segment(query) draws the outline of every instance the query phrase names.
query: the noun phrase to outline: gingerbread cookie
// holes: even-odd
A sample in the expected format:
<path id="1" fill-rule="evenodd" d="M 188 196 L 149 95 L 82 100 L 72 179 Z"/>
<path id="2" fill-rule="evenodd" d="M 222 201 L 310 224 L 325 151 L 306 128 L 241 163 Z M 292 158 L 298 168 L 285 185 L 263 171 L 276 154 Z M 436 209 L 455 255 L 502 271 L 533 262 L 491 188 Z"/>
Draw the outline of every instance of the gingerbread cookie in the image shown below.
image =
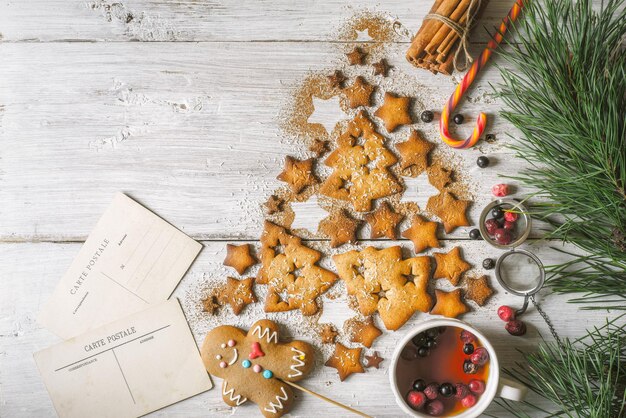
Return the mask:
<path id="1" fill-rule="evenodd" d="M 344 326 L 345 326 L 351 342 L 355 343 L 359 343 L 370 349 L 375 339 L 382 335 L 382 331 L 374 324 L 372 317 L 370 317 L 363 320 L 356 318 L 349 319 Z"/>
<path id="2" fill-rule="evenodd" d="M 284 203 L 284 200 L 275 195 L 271 195 L 268 199 L 264 205 L 269 215 L 282 211 L 282 207 Z"/>
<path id="3" fill-rule="evenodd" d="M 329 358 L 325 364 L 326 366 L 335 368 L 338 372 L 341 381 L 343 381 L 349 376 L 354 373 L 364 373 L 364 369 L 361 363 L 360 358 L 362 349 L 360 348 L 349 349 L 340 343 L 336 343 L 333 355 Z"/>
<path id="4" fill-rule="evenodd" d="M 215 290 L 213 292 L 203 299 L 201 301 L 203 307 L 202 311 L 209 314 L 209 315 L 213 315 L 217 309 L 221 306 L 218 300 Z"/>
<path id="5" fill-rule="evenodd" d="M 388 72 L 391 67 L 383 57 L 381 60 L 371 65 L 374 69 L 374 75 L 382 75 L 383 77 L 387 77 Z"/>
<path id="6" fill-rule="evenodd" d="M 466 286 L 465 299 L 468 300 L 472 300 L 478 304 L 479 306 L 483 306 L 488 298 L 494 293 L 488 282 L 488 276 L 484 275 L 478 278 L 466 278 L 465 282 Z"/>
<path id="7" fill-rule="evenodd" d="M 371 367 L 378 369 L 380 368 L 380 363 L 385 360 L 383 359 L 385 358 L 380 357 L 378 352 L 376 351 L 375 350 L 373 355 L 365 355 L 366 364 L 365 365 L 366 368 L 373 368 Z"/>
<path id="8" fill-rule="evenodd" d="M 435 196 L 431 196 L 428 200 L 426 210 L 440 218 L 444 226 L 446 233 L 450 233 L 459 226 L 470 226 L 469 222 L 466 216 L 466 212 L 471 201 L 460 200 L 456 199 L 451 193 L 445 191 Z"/>
<path id="9" fill-rule="evenodd" d="M 412 120 L 409 109 L 411 100 L 410 98 L 406 97 L 397 96 L 386 91 L 384 98 L 384 102 L 382 106 L 376 110 L 377 111 L 373 114 L 383 120 L 385 127 L 389 133 L 396 130 L 396 128 L 402 125 L 411 124 Z"/>
<path id="10" fill-rule="evenodd" d="M 471 268 L 471 265 L 462 258 L 460 247 L 456 247 L 447 253 L 433 253 L 436 261 L 436 269 L 434 275 L 434 279 L 448 279 L 453 286 L 457 286 L 461 278 L 462 274 Z"/>
<path id="11" fill-rule="evenodd" d="M 441 290 L 435 290 L 436 298 L 436 303 L 430 313 L 433 315 L 442 315 L 451 318 L 455 318 L 469 311 L 469 309 L 461 300 L 461 289 L 457 289 L 448 293 Z"/>
<path id="12" fill-rule="evenodd" d="M 371 231 L 369 236 L 373 239 L 384 237 L 394 240 L 397 238 L 396 227 L 404 217 L 402 214 L 394 212 L 389 203 L 385 201 L 381 203 L 379 207 L 373 212 L 364 215 L 364 217 L 370 226 Z"/>
<path id="13" fill-rule="evenodd" d="M 365 316 L 369 316 L 378 311 L 385 326 L 388 330 L 395 330 L 399 328 L 417 311 L 428 312 L 432 304 L 432 299 L 426 291 L 430 274 L 430 257 L 416 257 L 403 260 L 401 247 L 396 246 L 378 250 L 370 246 L 361 251 L 355 250 L 333 256 L 333 260 L 337 268 L 340 278 L 345 281 L 348 294 L 355 297 L 359 312 Z"/>
<path id="14" fill-rule="evenodd" d="M 292 191 L 297 194 L 301 192 L 305 187 L 315 185 L 318 181 L 313 171 L 313 165 L 315 160 L 312 158 L 305 160 L 300 160 L 286 155 L 285 160 L 285 165 L 283 170 L 277 177 L 278 180 L 286 182 Z"/>
<path id="15" fill-rule="evenodd" d="M 406 238 L 411 240 L 414 246 L 414 250 L 416 254 L 421 252 L 428 248 L 439 248 L 440 246 L 436 235 L 437 223 L 427 221 L 419 215 L 415 215 L 412 221 L 410 228 L 402 232 L 402 237 Z"/>
<path id="16" fill-rule="evenodd" d="M 363 65 L 367 53 L 363 52 L 361 48 L 357 47 L 356 47 L 349 53 L 345 54 L 348 59 L 348 61 L 351 66 L 354 65 Z"/>
<path id="17" fill-rule="evenodd" d="M 335 274 L 318 266 L 317 262 L 321 259 L 321 253 L 302 244 L 301 239 L 288 233 L 285 229 L 266 220 L 264 231 L 260 241 L 262 245 L 260 255 L 262 265 L 257 277 L 257 283 L 269 285 L 268 292 L 265 302 L 265 312 L 279 312 L 300 309 L 303 315 L 314 315 L 319 308 L 315 300 L 330 288 L 338 278 Z M 281 300 L 281 295 L 285 296 L 286 300 Z"/>
<path id="18" fill-rule="evenodd" d="M 294 382 L 303 379 L 314 367 L 314 349 L 308 344 L 301 341 L 293 341 L 289 343 L 279 343 L 278 335 L 279 329 L 276 323 L 268 320 L 261 320 L 254 323 L 247 333 L 240 329 L 232 326 L 220 326 L 208 332 L 201 349 L 201 354 L 206 370 L 212 375 L 223 379 L 221 392 L 225 403 L 233 407 L 242 405 L 249 400 L 258 406 L 263 416 L 269 418 L 278 418 L 289 411 L 294 401 L 293 389 L 284 381 Z"/>
<path id="19" fill-rule="evenodd" d="M 320 187 L 320 193 L 336 199 L 350 201 L 353 205 L 355 210 L 361 212 L 370 210 L 373 200 L 400 192 L 402 187 L 394 176 L 386 169 L 397 162 L 396 158 L 384 145 L 385 138 L 375 131 L 375 126 L 364 111 L 360 111 L 353 120 L 348 123 L 347 129 L 338 139 L 338 147 L 325 159 L 325 164 L 334 170 Z M 359 141 L 363 142 L 362 146 Z"/>
<path id="20" fill-rule="evenodd" d="M 251 245 L 249 244 L 237 245 L 227 244 L 227 255 L 223 263 L 226 266 L 234 268 L 240 275 L 244 274 L 247 269 L 257 263 L 256 258 L 251 253 Z"/>
<path id="21" fill-rule="evenodd" d="M 334 343 L 338 335 L 338 333 L 334 325 L 328 323 L 322 325 L 319 334 L 321 338 L 322 343 L 327 344 Z"/>
<path id="22" fill-rule="evenodd" d="M 327 78 L 332 89 L 333 88 L 341 88 L 343 84 L 346 79 L 345 75 L 339 70 L 335 70 L 333 74 L 332 75 L 328 75 Z"/>
<path id="23" fill-rule="evenodd" d="M 452 171 L 445 168 L 439 163 L 435 163 L 428 167 L 427 170 L 428 178 L 431 185 L 436 188 L 440 191 L 443 191 L 446 186 L 452 181 Z"/>
<path id="24" fill-rule="evenodd" d="M 424 139 L 418 131 L 413 129 L 407 141 L 395 145 L 400 155 L 400 166 L 402 170 L 411 169 L 411 176 L 416 176 L 423 172 L 428 166 L 428 155 L 435 145 Z"/>
<path id="25" fill-rule="evenodd" d="M 317 139 L 315 139 L 311 145 L 309 147 L 309 151 L 315 153 L 318 158 L 325 154 L 328 148 L 328 141 Z"/>
<path id="26" fill-rule="evenodd" d="M 345 88 L 344 91 L 345 95 L 348 100 L 348 106 L 353 109 L 363 106 L 367 107 L 371 105 L 371 97 L 375 88 L 375 86 L 368 83 L 362 76 L 357 76 L 352 86 Z"/>
<path id="27" fill-rule="evenodd" d="M 339 210 L 320 222 L 319 229 L 320 231 L 331 239 L 330 245 L 333 249 L 347 243 L 356 243 L 357 240 L 356 233 L 362 221 L 352 218 L 345 210 Z"/>
<path id="28" fill-rule="evenodd" d="M 218 302 L 223 305 L 228 304 L 230 305 L 235 315 L 239 315 L 245 306 L 249 304 L 257 301 L 253 291 L 254 278 L 250 278 L 239 280 L 231 277 L 227 277 L 226 285 L 221 289 L 217 295 Z"/>

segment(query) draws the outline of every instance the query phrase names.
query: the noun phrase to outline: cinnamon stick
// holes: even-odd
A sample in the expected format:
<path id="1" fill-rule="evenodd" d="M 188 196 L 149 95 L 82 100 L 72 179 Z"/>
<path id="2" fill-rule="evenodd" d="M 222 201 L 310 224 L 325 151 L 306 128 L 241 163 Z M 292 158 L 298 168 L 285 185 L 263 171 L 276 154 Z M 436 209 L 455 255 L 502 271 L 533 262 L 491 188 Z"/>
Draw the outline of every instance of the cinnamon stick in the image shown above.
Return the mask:
<path id="1" fill-rule="evenodd" d="M 434 54 L 438 47 L 446 36 L 451 32 L 454 32 L 451 27 L 446 24 L 443 24 L 433 37 L 426 47 L 425 46 L 425 51 L 431 54 Z M 461 1 L 455 10 L 450 14 L 449 18 L 455 22 L 459 22 L 462 17 L 467 15 L 467 10 L 472 0 L 461 0 Z"/>
<path id="2" fill-rule="evenodd" d="M 458 34 L 452 30 L 441 43 L 437 49 L 438 54 L 437 61 L 439 62 L 443 62 L 454 45 L 459 38 Z M 467 15 L 465 15 L 460 19 L 459 23 L 462 27 L 466 24 L 467 20 Z"/>
<path id="3" fill-rule="evenodd" d="M 423 55 L 425 48 L 436 33 L 444 23 L 434 19 L 427 19 L 422 25 L 422 26 L 414 38 L 406 56 L 409 61 L 412 62 Z M 430 12 L 431 14 L 433 13 L 445 16 L 449 16 L 456 8 L 461 1 L 462 0 L 436 0 Z"/>

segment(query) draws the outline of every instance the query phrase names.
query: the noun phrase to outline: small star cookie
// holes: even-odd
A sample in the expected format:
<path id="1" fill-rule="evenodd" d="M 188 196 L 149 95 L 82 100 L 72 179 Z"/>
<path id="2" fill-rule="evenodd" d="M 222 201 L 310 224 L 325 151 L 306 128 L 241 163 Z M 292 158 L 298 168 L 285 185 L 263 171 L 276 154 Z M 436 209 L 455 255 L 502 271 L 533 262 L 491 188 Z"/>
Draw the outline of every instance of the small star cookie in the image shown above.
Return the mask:
<path id="1" fill-rule="evenodd" d="M 373 239 L 384 237 L 394 240 L 397 238 L 396 227 L 400 221 L 404 218 L 404 215 L 394 212 L 389 203 L 385 201 L 381 203 L 379 207 L 373 212 L 364 215 L 365 219 L 370 226 L 371 231 L 369 236 Z"/>
<path id="2" fill-rule="evenodd" d="M 327 78 L 331 87 L 334 88 L 341 88 L 343 83 L 346 79 L 346 78 L 343 73 L 339 70 L 335 70 L 335 71 L 332 75 L 328 75 Z"/>
<path id="3" fill-rule="evenodd" d="M 268 214 L 271 215 L 278 212 L 282 211 L 282 205 L 284 204 L 284 200 L 275 195 L 271 195 L 268 199 L 264 204 L 264 208 L 265 207 Z"/>
<path id="4" fill-rule="evenodd" d="M 465 280 L 466 284 L 466 288 L 465 297 L 466 300 L 472 300 L 478 304 L 479 306 L 483 306 L 488 298 L 494 293 L 488 282 L 488 276 L 484 275 L 478 278 L 468 278 Z"/>
<path id="5" fill-rule="evenodd" d="M 354 343 L 359 343 L 370 349 L 375 339 L 382 335 L 382 331 L 374 324 L 372 317 L 370 317 L 364 320 L 360 320 L 357 318 L 352 318 L 347 321 L 345 326 L 350 337 L 350 341 Z"/>
<path id="6" fill-rule="evenodd" d="M 375 367 L 373 368 L 379 369 L 380 367 L 380 363 L 385 360 L 383 359 L 385 358 L 380 357 L 378 352 L 374 350 L 374 354 L 370 356 L 371 355 L 365 355 L 366 364 L 365 366 L 366 368 L 370 368 Z"/>
<path id="7" fill-rule="evenodd" d="M 317 179 L 313 171 L 313 165 L 315 160 L 312 158 L 305 160 L 300 160 L 286 155 L 285 160 L 285 165 L 283 170 L 277 177 L 278 180 L 286 182 L 292 191 L 297 194 L 301 192 L 305 187 L 313 185 L 317 183 Z"/>
<path id="8" fill-rule="evenodd" d="M 374 75 L 382 75 L 383 77 L 387 77 L 388 72 L 390 68 L 392 68 L 386 61 L 384 58 L 379 61 L 373 64 L 372 65 L 374 69 Z"/>
<path id="9" fill-rule="evenodd" d="M 338 333 L 336 329 L 333 324 L 327 323 L 328 324 L 323 324 L 319 332 L 321 339 L 322 343 L 327 344 L 335 343 Z"/>
<path id="10" fill-rule="evenodd" d="M 235 315 L 239 315 L 245 306 L 249 304 L 257 301 L 253 291 L 254 278 L 250 278 L 239 280 L 231 277 L 227 277 L 227 281 L 225 286 L 221 290 L 217 296 L 218 301 L 222 304 L 229 304 L 231 307 Z"/>
<path id="11" fill-rule="evenodd" d="M 360 359 L 362 348 L 349 349 L 340 343 L 335 343 L 335 350 L 332 356 L 325 363 L 326 366 L 335 368 L 338 372 L 341 381 L 343 381 L 349 376 L 354 373 L 364 373 L 364 369 L 361 363 Z"/>
<path id="12" fill-rule="evenodd" d="M 331 239 L 330 247 L 335 248 L 347 243 L 356 243 L 357 239 L 356 233 L 362 221 L 351 217 L 346 210 L 339 210 L 320 222 L 319 229 L 320 231 Z"/>
<path id="13" fill-rule="evenodd" d="M 354 50 L 349 53 L 345 54 L 348 59 L 348 61 L 351 66 L 354 65 L 363 65 L 367 53 L 363 52 L 360 47 L 355 47 Z"/>
<path id="14" fill-rule="evenodd" d="M 435 253 L 434 255 L 436 262 L 436 269 L 434 274 L 434 278 L 437 279 L 443 278 L 448 279 L 453 286 L 457 286 L 460 280 L 462 274 L 471 268 L 471 265 L 464 260 L 461 255 L 460 247 L 456 247 L 447 253 Z"/>
<path id="15" fill-rule="evenodd" d="M 320 157 L 327 151 L 328 147 L 328 141 L 317 139 L 315 139 L 311 145 L 309 147 L 309 151 L 315 153 L 318 158 Z"/>
<path id="16" fill-rule="evenodd" d="M 428 167 L 427 170 L 428 178 L 431 185 L 436 188 L 440 191 L 443 191 L 445 187 L 452 181 L 452 171 L 445 168 L 439 163 L 435 163 Z"/>
<path id="17" fill-rule="evenodd" d="M 429 212 L 435 215 L 441 219 L 446 233 L 450 233 L 459 226 L 468 226 L 470 225 L 466 215 L 467 209 L 471 202 L 469 201 L 456 199 L 451 193 L 445 191 L 435 196 L 431 196 L 428 200 L 426 208 Z"/>
<path id="18" fill-rule="evenodd" d="M 417 215 L 413 218 L 410 228 L 402 232 L 402 237 L 409 239 L 413 242 L 414 250 L 416 254 L 421 252 L 428 248 L 439 248 L 440 246 L 436 234 L 437 226 L 437 222 L 432 222 L 424 220 L 421 216 Z"/>
<path id="19" fill-rule="evenodd" d="M 461 300 L 461 289 L 457 289 L 450 292 L 445 292 L 441 290 L 435 290 L 436 298 L 436 303 L 430 312 L 433 315 L 442 315 L 451 318 L 455 318 L 469 311 L 469 309 Z"/>
<path id="20" fill-rule="evenodd" d="M 203 307 L 202 311 L 207 313 L 212 316 L 215 312 L 220 306 L 220 304 L 216 295 L 216 294 L 215 290 L 214 292 L 203 299 L 201 301 Z"/>
<path id="21" fill-rule="evenodd" d="M 418 131 L 413 129 L 410 136 L 407 141 L 395 145 L 400 155 L 400 166 L 403 171 L 409 168 L 413 170 L 412 175 L 418 175 L 428 168 L 428 155 L 433 148 L 434 144 L 424 139 Z"/>
<path id="22" fill-rule="evenodd" d="M 372 94 L 375 89 L 375 86 L 368 83 L 362 76 L 357 76 L 352 86 L 348 87 L 343 90 L 348 100 L 348 106 L 353 109 L 363 106 L 367 107 L 371 105 L 371 98 Z"/>
<path id="23" fill-rule="evenodd" d="M 223 265 L 234 268 L 240 275 L 244 274 L 247 269 L 257 263 L 257 261 L 251 253 L 251 245 L 249 244 L 237 245 L 227 244 L 227 254 L 225 259 Z"/>
<path id="24" fill-rule="evenodd" d="M 409 110 L 411 99 L 408 97 L 397 96 L 387 91 L 384 96 L 384 102 L 382 106 L 376 110 L 377 111 L 373 114 L 383 120 L 385 127 L 388 132 L 393 132 L 398 127 L 402 125 L 411 124 L 412 120 Z"/>

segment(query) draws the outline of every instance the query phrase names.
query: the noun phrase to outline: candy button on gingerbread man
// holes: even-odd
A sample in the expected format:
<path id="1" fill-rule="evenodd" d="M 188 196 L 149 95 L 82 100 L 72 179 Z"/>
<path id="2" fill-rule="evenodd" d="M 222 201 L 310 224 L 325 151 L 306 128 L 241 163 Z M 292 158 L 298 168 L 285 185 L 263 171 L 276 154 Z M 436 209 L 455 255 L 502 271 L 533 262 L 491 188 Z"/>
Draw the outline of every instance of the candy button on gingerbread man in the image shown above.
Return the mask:
<path id="1" fill-rule="evenodd" d="M 289 343 L 279 343 L 278 338 L 279 329 L 277 324 L 269 320 L 260 320 L 255 323 L 246 334 L 243 330 L 232 326 L 218 326 L 208 333 L 200 350 L 205 367 L 210 374 L 223 379 L 222 394 L 224 401 L 231 406 L 240 406 L 249 400 L 258 405 L 261 412 L 265 417 L 272 418 L 279 417 L 289 411 L 293 401 L 292 388 L 283 381 L 297 381 L 305 377 L 314 366 L 314 350 L 309 344 L 301 341 L 293 341 Z"/>

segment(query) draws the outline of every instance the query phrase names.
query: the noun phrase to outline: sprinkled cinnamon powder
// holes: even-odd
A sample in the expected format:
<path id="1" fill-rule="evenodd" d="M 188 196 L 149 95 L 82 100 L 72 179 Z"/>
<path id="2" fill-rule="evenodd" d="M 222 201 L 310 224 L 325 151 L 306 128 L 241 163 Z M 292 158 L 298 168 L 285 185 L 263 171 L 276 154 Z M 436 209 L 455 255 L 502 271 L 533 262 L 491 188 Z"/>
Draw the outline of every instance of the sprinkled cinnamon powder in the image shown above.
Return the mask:
<path id="1" fill-rule="evenodd" d="M 377 44 L 390 43 L 400 40 L 400 36 L 395 31 L 393 26 L 394 20 L 392 17 L 384 13 L 365 10 L 357 13 L 345 22 L 343 26 L 339 28 L 337 35 L 339 41 L 356 41 L 358 36 L 357 31 L 361 32 L 366 30 L 372 41 L 363 46 L 376 49 Z"/>

